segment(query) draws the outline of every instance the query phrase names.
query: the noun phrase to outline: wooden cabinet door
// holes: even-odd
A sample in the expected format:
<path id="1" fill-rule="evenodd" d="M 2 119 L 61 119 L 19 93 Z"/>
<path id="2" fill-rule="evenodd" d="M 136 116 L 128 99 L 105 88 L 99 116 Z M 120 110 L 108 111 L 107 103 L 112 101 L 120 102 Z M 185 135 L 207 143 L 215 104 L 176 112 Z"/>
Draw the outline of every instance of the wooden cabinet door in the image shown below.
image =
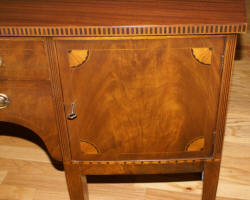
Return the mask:
<path id="1" fill-rule="evenodd" d="M 76 119 L 67 120 L 68 130 L 73 160 L 103 160 L 107 161 L 124 160 L 156 160 L 172 158 L 203 157 L 211 155 L 216 122 L 221 83 L 222 65 L 221 60 L 224 50 L 225 40 L 223 36 L 194 36 L 190 37 L 151 37 L 109 38 L 57 39 L 56 43 L 65 107 L 65 118 L 71 112 L 72 102 L 75 106 Z"/>

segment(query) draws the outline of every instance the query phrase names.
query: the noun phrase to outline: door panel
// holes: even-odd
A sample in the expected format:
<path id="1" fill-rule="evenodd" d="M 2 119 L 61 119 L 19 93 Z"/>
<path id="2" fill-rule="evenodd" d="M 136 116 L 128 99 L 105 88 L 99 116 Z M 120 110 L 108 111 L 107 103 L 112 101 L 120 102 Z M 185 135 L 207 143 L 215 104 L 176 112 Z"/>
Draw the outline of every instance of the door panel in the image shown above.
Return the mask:
<path id="1" fill-rule="evenodd" d="M 209 156 L 212 150 L 212 139 L 215 128 L 221 78 L 221 58 L 224 48 L 224 36 L 212 37 L 153 37 L 149 39 L 144 37 L 138 38 L 112 38 L 60 40 L 56 41 L 66 114 L 71 113 L 71 103 L 75 104 L 76 119 L 67 121 L 72 152 L 72 158 L 76 160 L 105 160 L 158 159 Z"/>

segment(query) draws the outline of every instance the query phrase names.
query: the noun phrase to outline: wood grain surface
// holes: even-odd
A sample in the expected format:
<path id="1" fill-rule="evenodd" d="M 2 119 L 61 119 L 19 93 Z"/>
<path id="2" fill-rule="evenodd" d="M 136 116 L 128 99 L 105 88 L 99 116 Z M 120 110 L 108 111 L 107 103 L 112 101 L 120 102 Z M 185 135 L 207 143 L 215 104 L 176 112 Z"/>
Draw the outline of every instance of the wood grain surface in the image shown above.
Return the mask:
<path id="1" fill-rule="evenodd" d="M 250 151 L 250 116 L 249 112 L 250 102 L 250 91 L 249 87 L 250 83 L 250 32 L 246 35 L 242 35 L 239 46 L 240 50 L 237 54 L 234 71 L 230 98 L 229 111 L 227 117 L 226 135 L 224 143 L 224 148 L 222 160 L 222 165 L 218 190 L 218 200 L 249 200 L 250 192 L 250 172 L 249 168 L 250 164 L 250 157 L 248 152 Z M 51 163 L 46 153 L 38 146 L 28 141 L 18 138 L 6 136 L 0 136 L 0 196 L 0 200 L 69 200 L 64 172 L 56 169 Z M 123 184 L 89 184 L 89 190 L 90 200 L 126 200 L 132 198 L 136 200 L 178 200 L 182 199 L 187 200 L 201 200 L 201 190 L 202 186 L 201 182 L 182 182 L 178 183 L 174 182 L 167 183 L 159 182 L 157 183 L 129 183 Z"/>
<path id="2" fill-rule="evenodd" d="M 36 135 L 40 137 L 43 141 L 45 146 L 46 146 L 52 157 L 58 160 L 62 160 L 61 154 L 59 146 L 59 141 L 56 123 L 54 116 L 55 112 L 51 95 L 50 81 L 28 81 L 24 80 L 12 81 L 0 81 L 0 91 L 8 96 L 11 102 L 7 108 L 1 110 L 0 120 L 1 122 L 0 130 L 1 134 L 11 134 L 11 131 L 14 135 L 19 136 L 15 131 L 19 124 L 21 129 L 20 134 L 27 138 L 32 137 L 32 135 Z M 26 127 L 27 129 L 23 128 Z"/>
<path id="3" fill-rule="evenodd" d="M 87 0 L 83 1 L 75 0 L 45 0 L 34 1 L 28 0 L 14 0 L 10 1 L 6 0 L 2 0 L 0 8 L 0 26 L 48 26 L 55 25 L 68 26 L 72 25 L 89 26 L 117 26 L 152 25 L 190 24 L 224 24 L 245 23 L 246 19 L 244 13 L 245 8 L 244 4 L 244 0 L 219 0 L 215 1 L 201 0 L 187 0 L 183 1 L 173 0 L 169 1 L 153 0 L 115 0 Z"/>
<path id="4" fill-rule="evenodd" d="M 222 159 L 222 165 L 217 196 L 217 200 L 249 200 L 250 194 L 250 158 L 249 154 L 250 148 L 250 116 L 249 112 L 250 102 L 250 91 L 249 87 L 250 83 L 250 32 L 240 37 L 237 55 L 234 68 L 229 107 L 227 118 L 226 134 Z M 39 146 L 24 139 L 0 135 L 0 200 L 69 200 L 64 172 L 55 168 L 52 164 L 48 156 Z M 102 184 L 93 183 L 89 185 L 90 200 L 125 200 L 129 199 L 142 200 L 178 200 L 182 199 L 187 200 L 200 200 L 202 186 L 201 182 L 173 182 L 167 183 L 160 182 L 156 183 Z M 250 8 L 250 1 L 247 1 L 248 8 Z M 250 9 L 248 12 L 250 17 Z M 62 167 L 56 165 L 57 168 Z"/>
<path id="5" fill-rule="evenodd" d="M 46 53 L 44 49 L 44 41 L 40 38 L 13 38 L 13 40 L 9 40 L 9 38 L 1 37 L 0 40 L 1 45 L 0 46 L 0 56 L 2 60 L 2 64 L 0 68 L 0 80 L 49 80 L 49 74 L 48 61 Z"/>
<path id="6" fill-rule="evenodd" d="M 216 124 L 221 78 L 221 55 L 223 54 L 226 37 L 222 36 L 184 36 L 176 36 L 174 37 L 154 37 L 91 38 L 60 38 L 56 42 L 66 113 L 71 113 L 71 103 L 75 104 L 76 119 L 67 121 L 70 138 L 72 157 L 75 160 L 93 161 L 98 160 L 108 161 L 119 160 L 137 160 L 197 157 L 211 156 L 212 137 Z M 213 61 L 211 65 L 203 64 L 193 57 L 191 47 L 213 48 L 212 55 Z M 89 48 L 89 57 L 87 61 L 77 68 L 71 68 L 71 57 L 68 51 L 75 51 Z M 194 139 L 205 137 L 205 144 L 203 151 L 187 152 L 186 148 Z M 80 141 L 86 142 L 98 150 L 96 155 L 80 151 Z"/>
<path id="7" fill-rule="evenodd" d="M 26 0 L 20 1 L 16 0 L 12 1 L 2 0 L 0 8 L 0 36 L 117 36 L 140 35 L 165 35 L 188 34 L 208 34 L 239 33 L 246 32 L 247 27 L 245 14 L 245 5 L 244 0 L 221 0 L 211 1 L 203 0 L 199 1 L 195 0 L 187 0 L 183 1 L 173 0 L 169 1 L 151 0 L 146 1 L 142 0 L 137 1 L 133 0 L 118 0 L 114 1 L 110 0 L 88 0 L 84 1 L 72 0 L 74 1 L 67 0 L 61 1 L 57 0 L 35 1 Z"/>

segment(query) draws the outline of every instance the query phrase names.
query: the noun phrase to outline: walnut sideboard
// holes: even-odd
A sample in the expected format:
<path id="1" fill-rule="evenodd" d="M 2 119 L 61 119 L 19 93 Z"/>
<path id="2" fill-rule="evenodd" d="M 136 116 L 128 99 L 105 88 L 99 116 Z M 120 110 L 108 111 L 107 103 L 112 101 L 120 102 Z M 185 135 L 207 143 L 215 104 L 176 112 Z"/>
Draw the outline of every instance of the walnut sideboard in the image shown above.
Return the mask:
<path id="1" fill-rule="evenodd" d="M 186 174 L 198 173 L 203 181 L 202 200 L 215 200 L 221 160 L 227 105 L 237 34 L 246 32 L 245 2 L 241 0 L 217 0 L 211 1 L 199 0 L 148 0 L 144 1 L 138 0 L 85 0 L 66 0 L 62 1 L 56 0 L 37 1 L 25 0 L 2 0 L 0 6 L 0 127 L 2 133 L 7 124 L 26 128 L 41 138 L 51 156 L 56 160 L 63 162 L 71 200 L 88 200 L 86 175 Z"/>

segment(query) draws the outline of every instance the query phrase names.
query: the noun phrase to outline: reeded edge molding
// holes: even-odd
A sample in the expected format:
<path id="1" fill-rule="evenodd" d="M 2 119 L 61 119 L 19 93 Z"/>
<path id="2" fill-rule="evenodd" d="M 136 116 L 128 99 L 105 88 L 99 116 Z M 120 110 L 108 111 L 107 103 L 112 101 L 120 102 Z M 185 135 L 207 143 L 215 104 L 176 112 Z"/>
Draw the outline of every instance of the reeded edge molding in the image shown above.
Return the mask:
<path id="1" fill-rule="evenodd" d="M 161 165 L 166 164 L 164 165 L 173 164 L 184 164 L 189 163 L 189 164 L 193 163 L 210 162 L 220 162 L 220 159 L 216 159 L 211 158 L 207 159 L 193 159 L 173 160 L 152 161 L 81 161 L 80 163 L 84 165 L 150 165 L 154 164 L 157 165 Z"/>
<path id="2" fill-rule="evenodd" d="M 221 80 L 220 98 L 218 108 L 218 113 L 216 125 L 216 136 L 215 140 L 214 147 L 213 157 L 217 158 L 221 158 L 224 140 L 225 130 L 226 118 L 228 106 L 228 101 L 230 90 L 232 75 L 234 64 L 235 51 L 236 51 L 237 35 L 227 36 L 224 55 L 223 68 Z"/>
<path id="3" fill-rule="evenodd" d="M 247 23 L 241 23 L 237 24 L 196 24 L 178 25 L 174 25 L 142 26 L 0 26 L 0 36 L 125 36 L 148 35 L 180 35 L 203 34 L 220 34 L 239 33 L 243 33 L 247 32 Z"/>

